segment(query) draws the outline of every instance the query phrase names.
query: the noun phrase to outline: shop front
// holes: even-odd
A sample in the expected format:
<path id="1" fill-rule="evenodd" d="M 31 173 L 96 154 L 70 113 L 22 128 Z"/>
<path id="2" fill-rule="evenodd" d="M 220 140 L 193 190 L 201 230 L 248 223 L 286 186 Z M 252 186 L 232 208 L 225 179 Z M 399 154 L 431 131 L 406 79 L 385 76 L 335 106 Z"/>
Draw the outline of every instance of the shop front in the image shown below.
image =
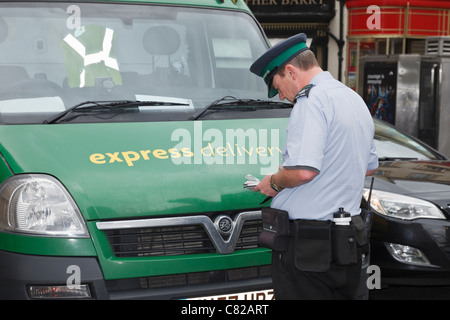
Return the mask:
<path id="1" fill-rule="evenodd" d="M 255 16 L 262 26 L 266 34 L 273 44 L 281 40 L 302 32 L 306 34 L 308 38 L 308 44 L 316 54 L 319 62 L 324 69 L 328 69 L 328 51 L 329 25 L 330 21 L 335 15 L 335 0 L 246 0 L 247 4 L 253 12 Z"/>
<path id="2" fill-rule="evenodd" d="M 387 1 L 379 0 L 346 0 L 346 6 L 348 11 L 347 42 L 347 69 L 346 84 L 358 91 L 358 63 L 361 57 L 369 55 L 425 54 L 426 37 L 450 35 L 450 1 L 446 0 L 391 0 Z"/>

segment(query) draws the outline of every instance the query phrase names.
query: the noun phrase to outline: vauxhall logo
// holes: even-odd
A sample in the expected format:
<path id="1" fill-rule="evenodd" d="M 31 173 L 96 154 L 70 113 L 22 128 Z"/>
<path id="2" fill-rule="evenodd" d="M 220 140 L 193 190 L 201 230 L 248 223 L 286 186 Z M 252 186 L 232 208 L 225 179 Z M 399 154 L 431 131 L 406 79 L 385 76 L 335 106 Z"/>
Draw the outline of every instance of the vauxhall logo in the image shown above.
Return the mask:
<path id="1" fill-rule="evenodd" d="M 256 220 L 261 218 L 261 211 L 249 211 L 245 212 L 241 212 L 233 219 L 226 215 L 220 215 L 213 221 L 208 218 L 201 222 L 218 253 L 223 254 L 228 254 L 233 253 L 240 236 L 244 223 L 249 220 Z"/>
<path id="2" fill-rule="evenodd" d="M 232 231 L 234 223 L 232 219 L 230 217 L 223 215 L 218 217 L 217 217 L 215 221 L 215 225 L 219 232 L 222 236 L 228 236 Z"/>

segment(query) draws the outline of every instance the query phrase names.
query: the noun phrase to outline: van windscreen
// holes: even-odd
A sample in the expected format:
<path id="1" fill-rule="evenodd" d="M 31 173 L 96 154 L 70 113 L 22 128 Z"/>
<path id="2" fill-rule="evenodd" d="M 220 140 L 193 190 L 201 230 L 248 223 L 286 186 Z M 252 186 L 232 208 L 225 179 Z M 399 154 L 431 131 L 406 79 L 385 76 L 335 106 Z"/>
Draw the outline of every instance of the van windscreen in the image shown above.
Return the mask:
<path id="1" fill-rule="evenodd" d="M 268 48 L 261 30 L 249 14 L 241 11 L 221 10 L 198 7 L 111 3 L 9 2 L 0 4 L 0 123 L 40 123 L 76 105 L 91 102 L 103 105 L 105 101 L 144 101 L 147 105 L 128 108 L 80 108 L 64 121 L 71 122 L 154 121 L 185 120 L 214 101 L 229 96 L 239 99 L 267 99 L 267 90 L 262 80 L 248 71 L 251 64 Z"/>

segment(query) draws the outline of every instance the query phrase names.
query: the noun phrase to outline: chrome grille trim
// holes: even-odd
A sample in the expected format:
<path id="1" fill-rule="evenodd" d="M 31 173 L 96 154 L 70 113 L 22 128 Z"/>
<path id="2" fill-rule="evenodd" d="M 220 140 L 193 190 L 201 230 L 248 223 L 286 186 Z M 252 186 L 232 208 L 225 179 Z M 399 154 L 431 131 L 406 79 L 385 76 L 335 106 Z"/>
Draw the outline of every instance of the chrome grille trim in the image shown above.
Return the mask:
<path id="1" fill-rule="evenodd" d="M 211 220 L 208 216 L 203 215 L 148 219 L 129 220 L 111 221 L 104 221 L 96 223 L 97 228 L 102 231 L 128 229 L 159 227 L 202 225 L 218 253 L 223 254 L 228 254 L 233 253 L 241 233 L 243 224 L 249 220 L 256 220 L 261 219 L 261 213 L 260 209 L 255 211 L 247 211 L 237 214 L 232 222 L 232 228 L 229 236 L 226 240 L 222 237 L 218 229 L 217 223 Z"/>

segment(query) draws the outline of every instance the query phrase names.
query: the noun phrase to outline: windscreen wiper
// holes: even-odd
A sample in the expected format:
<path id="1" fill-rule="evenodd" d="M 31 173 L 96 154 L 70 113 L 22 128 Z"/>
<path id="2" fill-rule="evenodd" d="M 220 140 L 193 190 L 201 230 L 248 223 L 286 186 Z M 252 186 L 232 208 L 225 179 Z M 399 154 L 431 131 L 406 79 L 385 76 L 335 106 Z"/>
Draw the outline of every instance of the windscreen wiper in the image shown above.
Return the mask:
<path id="1" fill-rule="evenodd" d="M 249 111 L 264 108 L 291 108 L 294 106 L 292 104 L 280 101 L 265 100 L 253 99 L 240 99 L 230 96 L 226 96 L 211 103 L 201 110 L 190 117 L 188 120 L 197 120 L 203 116 L 209 111 L 214 109 L 219 110 L 226 108 L 233 107 L 233 111 L 240 107 L 244 107 L 241 110 Z"/>
<path id="2" fill-rule="evenodd" d="M 412 157 L 398 157 L 390 156 L 388 157 L 381 157 L 377 159 L 380 161 L 414 161 L 418 160 L 418 158 Z"/>
<path id="3" fill-rule="evenodd" d="M 153 101 L 148 101 L 126 100 L 114 100 L 112 101 L 85 101 L 81 103 L 75 105 L 67 109 L 51 118 L 44 121 L 45 124 L 52 124 L 56 123 L 70 113 L 76 110 L 98 109 L 127 108 L 134 108 L 142 106 L 182 106 L 189 105 L 186 103 L 171 102 Z"/>

